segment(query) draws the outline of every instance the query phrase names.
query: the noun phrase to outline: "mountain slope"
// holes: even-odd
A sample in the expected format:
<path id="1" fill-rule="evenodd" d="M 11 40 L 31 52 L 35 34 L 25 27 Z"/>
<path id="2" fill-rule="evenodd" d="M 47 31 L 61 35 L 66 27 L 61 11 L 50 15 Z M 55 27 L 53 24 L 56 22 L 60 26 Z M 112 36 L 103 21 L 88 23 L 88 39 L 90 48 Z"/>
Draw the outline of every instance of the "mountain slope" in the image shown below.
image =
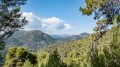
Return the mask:
<path id="1" fill-rule="evenodd" d="M 37 58 L 35 58 L 31 60 L 36 60 L 37 59 L 36 63 L 34 63 L 39 65 L 36 67 L 44 67 L 42 66 L 49 67 L 58 67 L 56 66 L 63 67 L 120 67 L 120 26 L 117 27 L 115 27 L 105 32 L 101 37 L 97 38 L 97 42 L 98 43 L 94 44 L 95 43 L 94 39 L 96 39 L 95 35 L 98 33 L 91 34 L 89 37 L 87 37 L 81 40 L 75 40 L 65 44 L 65 45 L 53 45 L 40 50 L 34 56 Z M 25 51 L 22 52 L 17 50 L 17 51 L 14 50 L 18 49 L 20 49 L 15 47 L 14 49 L 10 49 L 8 53 L 8 57 L 5 58 L 7 58 L 6 65 L 10 64 L 14 64 L 14 63 L 9 63 L 8 61 L 12 61 L 14 59 L 18 62 L 16 63 L 17 65 L 20 61 L 17 59 L 15 58 L 19 57 L 16 55 L 22 56 L 22 58 L 20 59 L 26 58 L 24 59 L 28 59 L 28 56 L 23 56 Z M 23 64 L 26 64 L 27 66 L 29 65 L 33 67 L 32 62 L 31 64 L 27 62 L 27 63 L 23 61 L 22 65 Z M 14 54 L 14 58 L 10 58 L 13 57 Z M 97 45 L 96 46 L 96 47 L 93 46 Z M 24 49 L 23 47 L 22 50 Z"/>
<path id="2" fill-rule="evenodd" d="M 87 33 L 83 32 L 85 33 L 82 33 L 78 35 L 73 35 L 68 37 L 62 38 L 57 38 L 58 41 L 67 42 L 69 42 L 75 40 L 79 40 L 83 38 L 87 37 L 91 34 Z"/>
<path id="3" fill-rule="evenodd" d="M 18 31 L 13 34 L 13 36 L 12 36 L 5 41 L 7 46 L 5 47 L 16 46 L 23 46 L 27 48 L 29 48 L 29 50 L 37 50 L 41 48 L 42 47 L 50 45 L 54 43 L 55 43 L 55 39 L 51 37 L 51 36 L 47 34 L 37 30 L 32 30 L 34 31 Z"/>
<path id="4" fill-rule="evenodd" d="M 103 36 L 99 38 L 97 45 L 96 43 L 96 48 L 93 48 L 94 42 L 93 43 L 94 36 L 93 38 L 94 34 L 93 34 L 88 37 L 81 40 L 78 40 L 72 41 L 63 45 L 50 46 L 41 50 L 42 51 L 44 51 L 48 53 L 57 49 L 57 50 L 60 55 L 62 60 L 68 65 L 72 67 L 76 67 L 74 66 L 81 67 L 119 67 L 120 65 L 120 26 L 119 26 L 115 28 L 113 28 L 111 29 L 106 32 Z"/>
<path id="5" fill-rule="evenodd" d="M 73 35 L 67 34 L 61 34 L 59 35 L 50 35 L 54 38 L 57 39 L 62 38 L 66 38 L 71 36 Z"/>
<path id="6" fill-rule="evenodd" d="M 12 46 L 22 46 L 26 48 L 31 51 L 36 51 L 41 48 L 44 47 L 54 44 L 59 44 L 67 42 L 74 40 L 82 39 L 83 38 L 88 36 L 90 34 L 86 33 L 83 33 L 79 35 L 75 35 L 67 38 L 56 39 L 49 35 L 38 30 L 28 31 L 24 31 L 20 30 L 20 31 L 15 32 L 11 37 L 6 40 L 5 39 L 6 45 L 6 49 Z"/>

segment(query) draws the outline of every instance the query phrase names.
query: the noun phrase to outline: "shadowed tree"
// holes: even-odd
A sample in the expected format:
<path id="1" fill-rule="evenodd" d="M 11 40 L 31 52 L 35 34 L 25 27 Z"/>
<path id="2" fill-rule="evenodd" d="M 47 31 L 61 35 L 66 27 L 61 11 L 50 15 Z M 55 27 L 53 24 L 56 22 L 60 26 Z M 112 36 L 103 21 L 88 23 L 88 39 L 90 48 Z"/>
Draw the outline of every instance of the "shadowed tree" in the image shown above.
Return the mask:
<path id="1" fill-rule="evenodd" d="M 1 41 L 0 46 L 0 56 L 2 52 L 2 50 L 3 50 L 5 45 L 3 44 L 5 43 L 3 43 L 5 39 L 11 36 L 14 32 L 18 30 L 22 27 L 27 24 L 27 22 L 25 18 L 26 17 L 21 17 L 22 13 L 20 13 L 20 6 L 26 4 L 26 0 L 0 0 L 0 43 Z"/>

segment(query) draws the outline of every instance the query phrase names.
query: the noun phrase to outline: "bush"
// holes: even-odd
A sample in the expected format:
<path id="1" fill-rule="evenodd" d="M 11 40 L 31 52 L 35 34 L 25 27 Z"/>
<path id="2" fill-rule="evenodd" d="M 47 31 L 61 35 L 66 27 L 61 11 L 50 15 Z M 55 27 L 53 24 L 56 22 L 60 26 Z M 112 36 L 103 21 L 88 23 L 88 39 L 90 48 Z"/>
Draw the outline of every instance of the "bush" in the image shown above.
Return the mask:
<path id="1" fill-rule="evenodd" d="M 32 64 L 36 64 L 37 62 L 36 58 L 37 60 L 37 58 L 35 54 L 30 53 L 25 49 L 21 47 L 11 47 L 8 51 L 7 56 L 6 54 L 6 59 L 4 67 L 14 67 L 18 66 L 21 67 L 25 62 L 25 60 L 29 60 L 31 63 Z"/>
<path id="2" fill-rule="evenodd" d="M 60 57 L 57 51 L 54 51 L 50 53 L 43 52 L 39 52 L 37 57 L 38 63 L 38 67 L 66 67 L 66 64 L 63 62 L 62 62 Z"/>
<path id="3" fill-rule="evenodd" d="M 37 67 L 37 65 L 33 65 L 29 60 L 26 60 L 22 67 Z"/>

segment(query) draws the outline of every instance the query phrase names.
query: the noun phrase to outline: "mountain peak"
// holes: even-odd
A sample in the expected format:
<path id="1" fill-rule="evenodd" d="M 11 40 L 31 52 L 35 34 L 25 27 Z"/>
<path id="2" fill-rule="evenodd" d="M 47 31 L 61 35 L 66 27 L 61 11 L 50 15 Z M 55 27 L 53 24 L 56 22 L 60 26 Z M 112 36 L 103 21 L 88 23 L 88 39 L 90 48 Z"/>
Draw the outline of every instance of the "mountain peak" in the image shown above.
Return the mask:
<path id="1" fill-rule="evenodd" d="M 17 31 L 12 35 L 14 36 L 12 36 L 5 41 L 7 46 L 10 46 L 8 47 L 13 46 L 23 46 L 30 49 L 27 50 L 31 49 L 30 50 L 36 49 L 35 50 L 41 49 L 40 48 L 45 46 L 52 45 L 54 43 L 55 43 L 56 40 L 49 35 L 45 33 L 42 33 L 44 32 L 37 30 L 27 31 L 23 31 L 19 30 L 21 31 Z"/>

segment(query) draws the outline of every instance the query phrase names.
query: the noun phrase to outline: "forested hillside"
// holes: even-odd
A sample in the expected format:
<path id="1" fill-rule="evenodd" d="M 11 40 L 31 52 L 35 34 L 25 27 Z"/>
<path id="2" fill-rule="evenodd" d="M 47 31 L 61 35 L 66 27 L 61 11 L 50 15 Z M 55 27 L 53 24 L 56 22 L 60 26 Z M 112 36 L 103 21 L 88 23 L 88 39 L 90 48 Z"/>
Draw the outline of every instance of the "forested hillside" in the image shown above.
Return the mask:
<path id="1" fill-rule="evenodd" d="M 79 9 L 82 13 L 84 15 L 85 15 L 89 16 L 93 14 L 94 16 L 94 20 L 97 20 L 95 28 L 93 28 L 93 33 L 89 35 L 90 34 L 84 33 L 82 34 L 69 37 L 60 41 L 53 38 L 47 34 L 37 30 L 30 31 L 26 32 L 25 31 L 21 31 L 15 32 L 25 26 L 28 22 L 25 17 L 21 18 L 20 6 L 26 4 L 26 0 L 3 0 L 1 1 L 0 2 L 0 22 L 1 20 L 0 27 L 0 66 L 7 67 L 120 67 L 120 0 L 85 0 L 86 6 Z M 49 30 L 48 28 L 53 29 L 57 34 L 57 29 L 60 30 L 64 29 L 68 34 L 67 29 L 69 28 L 73 28 L 68 24 L 64 23 L 64 21 L 54 17 L 53 18 L 43 19 L 40 18 L 31 13 L 29 15 L 33 15 L 33 19 L 37 21 L 39 20 L 41 23 L 42 28 Z M 6 56 L 3 55 L 5 51 L 3 51 L 5 47 L 8 47 L 11 46 L 7 52 Z M 38 48 L 43 47 L 44 46 L 48 46 L 41 49 Z M 12 45 L 17 44 L 17 47 Z M 31 24 L 32 22 L 34 20 L 31 20 Z M 86 28 L 88 24 L 86 23 Z M 63 42 L 68 42 L 66 43 L 61 43 Z M 51 25 L 52 26 L 47 26 L 47 25 Z M 63 33 L 62 31 L 59 32 Z M 50 32 L 53 33 L 55 32 Z M 80 39 L 82 40 L 77 40 Z M 55 45 L 50 45 L 53 44 Z M 30 52 L 33 51 L 35 52 Z"/>
<path id="2" fill-rule="evenodd" d="M 21 56 L 21 58 L 24 57 L 26 60 L 23 61 L 25 67 L 26 64 L 28 64 L 32 67 L 34 67 L 30 65 L 35 65 L 37 67 L 54 67 L 58 66 L 63 67 L 119 67 L 120 65 L 120 44 L 119 46 L 120 42 L 120 26 L 113 28 L 109 30 L 101 37 L 100 38 L 97 45 L 96 46 L 96 47 L 93 46 L 93 42 L 94 36 L 92 36 L 96 34 L 92 34 L 88 37 L 81 40 L 74 41 L 67 43 L 64 45 L 60 45 L 52 46 L 45 48 L 41 50 L 34 54 L 37 54 L 33 56 L 35 56 L 38 58 L 35 58 L 36 62 L 35 64 L 30 61 L 31 60 L 26 61 L 27 59 L 27 57 L 23 56 Z M 19 63 L 17 62 L 15 62 L 15 63 L 12 60 L 14 59 L 15 60 L 14 58 L 17 58 L 16 53 L 16 52 L 12 54 L 16 55 L 12 58 L 10 59 L 9 60 L 7 56 L 8 56 L 12 57 L 11 52 L 12 51 L 14 51 L 10 49 L 6 57 L 6 61 L 5 65 L 10 65 L 15 64 L 15 65 Z M 13 63 L 7 63 L 9 62 L 7 61 L 11 61 L 13 62 Z M 117 31 L 117 32 L 114 31 L 118 30 Z M 115 37 L 117 38 L 114 38 Z"/>
<path id="3" fill-rule="evenodd" d="M 113 28 L 109 30 L 101 37 L 100 38 L 97 44 L 96 43 L 96 47 L 92 44 L 94 43 L 93 41 L 94 37 L 92 36 L 95 34 L 93 34 L 88 37 L 81 40 L 71 42 L 61 46 L 52 46 L 48 48 L 46 48 L 42 51 L 49 52 L 53 51 L 53 49 L 57 49 L 57 50 L 61 57 L 61 59 L 65 59 L 62 61 L 64 61 L 68 64 L 66 65 L 73 65 L 75 64 L 76 66 L 72 66 L 73 67 L 79 66 L 77 67 L 91 67 L 93 65 L 95 67 L 107 67 L 105 66 L 112 67 L 119 67 L 120 65 L 119 66 L 120 58 L 119 60 L 120 54 L 119 56 L 120 52 L 119 48 L 120 46 L 120 26 L 116 27 L 118 28 Z M 117 31 L 117 32 L 114 31 L 118 30 Z"/>
<path id="4" fill-rule="evenodd" d="M 43 47 L 54 44 L 56 41 L 56 40 L 49 35 L 45 33 L 42 33 L 44 32 L 37 30 L 27 31 L 19 30 L 21 31 L 16 31 L 11 37 L 5 40 L 6 45 L 6 49 L 12 46 L 21 46 L 26 48 L 30 51 L 36 51 Z"/>
<path id="5" fill-rule="evenodd" d="M 41 32 L 43 31 L 35 30 L 29 31 L 19 30 L 21 31 L 16 31 L 11 37 L 5 40 L 6 45 L 5 48 L 6 46 L 5 50 L 6 50 L 10 47 L 15 46 L 21 46 L 26 48 L 27 50 L 32 51 L 37 51 L 41 48 L 46 47 L 50 45 L 59 44 L 63 44 L 67 42 L 69 42 L 73 40 L 78 40 L 89 36 L 89 34 L 87 33 L 83 33 L 79 35 L 75 35 L 65 38 L 58 38 L 56 39 L 51 36 L 48 34 Z"/>
<path id="6" fill-rule="evenodd" d="M 57 41 L 60 41 L 64 43 L 69 42 L 75 40 L 79 40 L 89 36 L 90 34 L 85 32 L 83 33 L 82 33 L 78 35 L 72 35 L 68 37 L 62 38 L 56 38 Z"/>

